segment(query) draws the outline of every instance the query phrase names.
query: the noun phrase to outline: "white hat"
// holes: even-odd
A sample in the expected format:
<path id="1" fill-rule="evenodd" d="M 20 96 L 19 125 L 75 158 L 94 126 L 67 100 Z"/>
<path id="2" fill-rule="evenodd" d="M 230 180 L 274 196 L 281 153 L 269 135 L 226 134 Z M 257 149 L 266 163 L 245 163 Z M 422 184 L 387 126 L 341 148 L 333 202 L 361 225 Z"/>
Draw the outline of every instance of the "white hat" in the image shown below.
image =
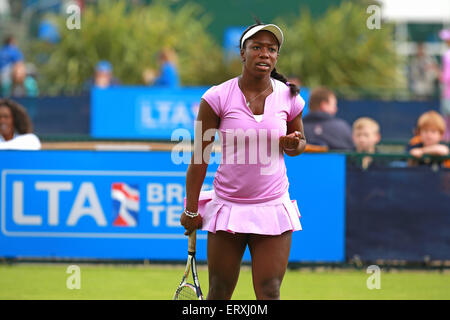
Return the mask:
<path id="1" fill-rule="evenodd" d="M 260 25 L 257 25 L 249 30 L 247 33 L 245 33 L 241 40 L 240 47 L 241 48 L 243 48 L 243 45 L 246 40 L 251 37 L 258 32 L 261 31 L 265 30 L 271 32 L 277 39 L 279 43 L 279 48 L 281 48 L 284 38 L 283 33 L 279 27 L 273 24 L 264 24 Z"/>

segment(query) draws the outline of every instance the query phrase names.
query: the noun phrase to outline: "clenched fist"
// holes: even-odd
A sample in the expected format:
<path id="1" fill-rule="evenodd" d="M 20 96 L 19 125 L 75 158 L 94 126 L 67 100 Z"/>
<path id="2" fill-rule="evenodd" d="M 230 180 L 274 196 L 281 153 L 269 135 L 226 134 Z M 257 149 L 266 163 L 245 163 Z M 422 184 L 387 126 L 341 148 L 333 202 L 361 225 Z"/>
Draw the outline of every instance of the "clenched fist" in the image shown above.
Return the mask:
<path id="1" fill-rule="evenodd" d="M 284 149 L 290 150 L 294 150 L 297 149 L 298 145 L 299 145 L 300 141 L 303 137 L 302 133 L 300 131 L 296 131 L 285 136 L 281 136 L 279 140 L 280 146 Z"/>

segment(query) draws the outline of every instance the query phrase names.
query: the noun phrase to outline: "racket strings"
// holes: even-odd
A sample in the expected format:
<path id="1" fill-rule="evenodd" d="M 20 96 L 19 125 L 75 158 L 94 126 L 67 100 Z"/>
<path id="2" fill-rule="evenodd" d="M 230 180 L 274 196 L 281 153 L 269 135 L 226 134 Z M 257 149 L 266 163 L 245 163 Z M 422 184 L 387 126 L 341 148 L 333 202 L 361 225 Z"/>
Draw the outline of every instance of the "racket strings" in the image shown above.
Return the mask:
<path id="1" fill-rule="evenodd" d="M 194 287 L 192 286 L 193 285 L 185 284 L 177 290 L 176 298 L 174 299 L 179 300 L 197 300 L 199 299 L 196 292 Z"/>

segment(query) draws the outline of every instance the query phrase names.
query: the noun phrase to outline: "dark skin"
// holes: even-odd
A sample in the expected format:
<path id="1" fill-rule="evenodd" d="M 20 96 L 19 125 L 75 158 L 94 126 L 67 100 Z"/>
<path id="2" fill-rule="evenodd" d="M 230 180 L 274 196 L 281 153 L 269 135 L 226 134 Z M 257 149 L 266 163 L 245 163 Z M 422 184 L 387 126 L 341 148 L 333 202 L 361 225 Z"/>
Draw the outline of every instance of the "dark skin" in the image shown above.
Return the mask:
<path id="1" fill-rule="evenodd" d="M 0 106 L 0 133 L 3 137 L 5 141 L 11 140 L 14 136 L 14 119 L 11 111 L 9 107 L 5 106 Z"/>
<path id="2" fill-rule="evenodd" d="M 292 232 L 288 231 L 278 236 L 232 233 L 218 231 L 214 233 L 208 232 L 207 256 L 210 286 L 207 299 L 230 299 L 237 283 L 243 254 L 248 244 L 252 260 L 252 271 L 254 290 L 257 299 L 279 299 L 280 288 L 287 266 L 291 243 Z M 265 100 L 272 92 L 270 85 L 270 75 L 278 60 L 278 42 L 272 33 L 265 31 L 260 31 L 246 41 L 244 46 L 241 50 L 241 56 L 243 63 L 243 70 L 239 81 L 239 85 L 247 101 L 251 101 L 249 108 L 255 114 L 264 114 Z M 198 200 L 201 188 L 206 174 L 210 153 L 206 152 L 208 156 L 199 163 L 194 164 L 194 154 L 188 168 L 186 178 L 186 210 L 193 212 L 198 212 Z M 301 154 L 306 146 L 301 115 L 287 123 L 287 134 L 279 138 L 279 145 L 288 156 L 295 156 Z M 197 121 L 202 123 L 201 135 L 196 133 L 194 144 L 194 152 L 200 152 L 204 154 L 205 149 L 213 142 L 214 138 L 203 141 L 203 134 L 210 129 L 218 129 L 220 125 L 220 119 L 206 101 L 201 99 Z M 180 219 L 181 224 L 186 228 L 186 235 L 196 229 L 201 228 L 202 220 L 200 215 L 194 218 L 187 217 L 183 212 Z M 262 92 L 269 87 L 270 88 L 258 96 Z"/>

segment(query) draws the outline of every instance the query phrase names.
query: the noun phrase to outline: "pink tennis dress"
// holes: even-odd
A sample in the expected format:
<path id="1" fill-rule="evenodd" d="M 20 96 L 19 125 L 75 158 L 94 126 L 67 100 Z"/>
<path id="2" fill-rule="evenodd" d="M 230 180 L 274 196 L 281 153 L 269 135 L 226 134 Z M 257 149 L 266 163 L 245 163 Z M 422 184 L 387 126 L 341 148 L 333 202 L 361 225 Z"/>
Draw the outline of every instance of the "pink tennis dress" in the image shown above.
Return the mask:
<path id="1" fill-rule="evenodd" d="M 268 235 L 279 235 L 286 231 L 301 230 L 300 213 L 296 201 L 290 199 L 288 190 L 289 186 L 283 152 L 279 144 L 279 137 L 287 134 L 287 122 L 292 120 L 303 110 L 304 102 L 300 96 L 291 96 L 289 87 L 280 81 L 272 79 L 273 92 L 266 98 L 263 116 L 255 116 L 247 105 L 245 98 L 238 85 L 237 77 L 216 86 L 211 87 L 202 97 L 221 119 L 218 134 L 222 144 L 221 160 L 213 184 L 213 190 L 200 192 L 198 210 L 203 219 L 202 229 L 213 232 L 220 230 L 236 233 L 250 233 Z"/>

